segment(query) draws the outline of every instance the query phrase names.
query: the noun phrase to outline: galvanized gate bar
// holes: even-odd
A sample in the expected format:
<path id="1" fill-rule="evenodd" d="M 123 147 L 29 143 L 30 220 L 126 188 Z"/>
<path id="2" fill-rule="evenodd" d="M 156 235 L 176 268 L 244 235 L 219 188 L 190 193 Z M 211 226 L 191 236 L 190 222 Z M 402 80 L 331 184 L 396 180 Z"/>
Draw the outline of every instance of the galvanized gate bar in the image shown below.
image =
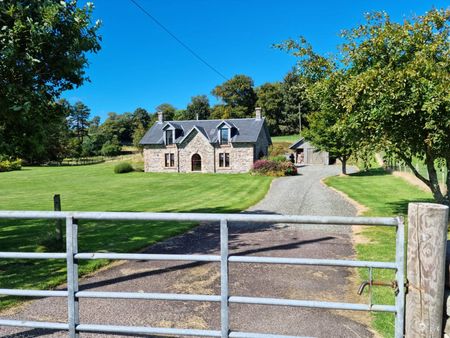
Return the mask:
<path id="1" fill-rule="evenodd" d="M 76 297 L 81 298 L 92 298 L 115 299 L 132 299 L 155 300 L 182 301 L 188 301 L 211 302 L 221 302 L 221 296 L 213 295 L 184 294 L 162 293 L 152 293 L 130 292 L 117 292 L 95 291 L 80 291 L 76 293 Z"/>
<path id="2" fill-rule="evenodd" d="M 405 291 L 404 287 L 405 279 L 405 244 L 404 221 L 402 217 L 398 217 L 397 221 L 398 223 L 396 230 L 396 259 L 397 265 L 396 276 L 396 280 L 398 284 L 398 291 L 396 297 L 395 304 L 396 308 L 395 327 L 395 338 L 402 338 L 404 331 L 404 321 L 405 299 Z"/>
<path id="3" fill-rule="evenodd" d="M 66 253 L 44 253 L 24 252 L 0 252 L 0 258 L 4 258 L 25 259 L 66 259 L 67 255 Z"/>
<path id="4" fill-rule="evenodd" d="M 221 259 L 220 263 L 221 277 L 221 335 L 222 338 L 227 338 L 229 334 L 229 307 L 228 272 L 228 228 L 227 220 L 223 219 L 220 222 L 220 247 Z"/>
<path id="5" fill-rule="evenodd" d="M 192 255 L 170 254 L 136 254 L 114 253 L 79 253 L 75 255 L 75 259 L 95 260 L 93 259 L 130 260 L 159 260 L 182 261 L 199 261 L 220 262 L 220 256 L 216 255 Z"/>
<path id="6" fill-rule="evenodd" d="M 4 319 L 0 319 L 0 326 L 12 326 L 16 327 L 39 328 L 45 329 L 64 330 L 68 330 L 70 326 L 66 323 L 50 322 L 38 321 L 16 320 Z"/>
<path id="7" fill-rule="evenodd" d="M 33 297 L 65 297 L 69 296 L 67 291 L 42 290 L 18 289 L 0 289 L 0 295 L 20 296 Z"/>
<path id="8" fill-rule="evenodd" d="M 247 332 L 241 332 L 231 331 L 229 335 L 230 338 L 314 338 L 312 337 L 300 336 L 280 335 L 266 334 Z"/>
<path id="9" fill-rule="evenodd" d="M 68 313 L 69 335 L 70 338 L 75 338 L 79 336 L 76 327 L 79 323 L 79 308 L 78 299 L 75 294 L 78 290 L 78 265 L 73 256 L 77 253 L 78 243 L 77 237 L 78 233 L 77 228 L 78 228 L 77 223 L 72 217 L 66 217 L 66 239 L 67 261 L 67 280 L 68 302 Z"/>
<path id="10" fill-rule="evenodd" d="M 396 312 L 396 307 L 391 305 L 372 305 L 371 308 L 368 304 L 352 303 L 329 302 L 306 300 L 299 300 L 275 298 L 252 297 L 232 296 L 228 298 L 230 303 L 251 304 L 263 305 L 286 306 L 296 307 L 317 308 L 329 309 L 344 310 L 364 311 L 387 312 Z"/>
<path id="11" fill-rule="evenodd" d="M 221 331 L 211 330 L 187 329 L 167 328 L 147 327 L 125 326 L 106 325 L 90 324 L 79 324 L 76 331 L 83 332 L 115 333 L 147 335 L 150 334 L 177 335 L 190 336 L 204 336 L 221 337 Z"/>
<path id="12" fill-rule="evenodd" d="M 253 263 L 276 264 L 304 265 L 325 266 L 359 267 L 367 267 L 389 269 L 397 269 L 397 262 L 387 262 L 365 261 L 338 260 L 324 259 L 296 258 L 273 257 L 255 256 L 229 256 L 229 262 Z"/>
<path id="13" fill-rule="evenodd" d="M 75 218 L 79 220 L 125 220 L 134 221 L 139 220 L 146 221 L 180 221 L 187 222 L 191 221 L 200 222 L 204 221 L 211 222 L 220 222 L 223 218 L 230 222 L 272 223 L 318 224 L 347 225 L 356 225 L 397 226 L 397 219 L 393 217 L 357 217 L 335 216 L 314 216 L 292 215 L 252 214 L 224 214 L 184 213 L 164 213 L 142 212 L 78 212 L 30 211 L 0 211 L 0 218 L 35 219 L 61 219 L 69 217 Z"/>
<path id="14" fill-rule="evenodd" d="M 68 297 L 68 323 L 43 322 L 0 319 L 0 325 L 68 330 L 71 338 L 78 337 L 78 332 L 92 332 L 138 334 L 167 334 L 224 337 L 241 337 L 254 338 L 279 337 L 287 338 L 291 336 L 231 331 L 229 325 L 229 303 L 236 303 L 348 310 L 392 312 L 396 315 L 395 338 L 403 337 L 404 313 L 404 225 L 402 219 L 383 217 L 372 218 L 366 217 L 296 216 L 237 214 L 130 213 L 104 212 L 63 212 L 21 211 L 0 211 L 0 218 L 13 218 L 24 219 L 33 218 L 56 219 L 66 218 L 66 253 L 46 253 L 0 252 L 0 258 L 31 259 L 67 259 L 67 272 L 68 290 L 30 290 L 0 289 L 0 294 L 15 296 L 48 297 Z M 228 283 L 229 262 L 275 264 L 356 267 L 388 269 L 395 269 L 399 291 L 396 296 L 395 306 L 383 304 L 363 304 L 253 297 L 229 296 Z M 357 261 L 326 259 L 317 259 L 228 255 L 228 225 L 229 221 L 268 223 L 320 224 L 353 225 L 379 225 L 396 227 L 396 262 Z M 77 223 L 74 219 L 109 220 L 207 221 L 220 221 L 220 255 L 186 255 L 107 253 L 78 253 Z M 186 261 L 220 262 L 221 274 L 221 295 L 176 294 L 127 292 L 78 291 L 78 259 L 162 260 Z M 133 299 L 184 301 L 221 302 L 221 331 L 210 330 L 174 329 L 147 327 L 135 327 L 89 324 L 79 324 L 79 314 L 78 301 L 79 297 L 88 298 Z"/>

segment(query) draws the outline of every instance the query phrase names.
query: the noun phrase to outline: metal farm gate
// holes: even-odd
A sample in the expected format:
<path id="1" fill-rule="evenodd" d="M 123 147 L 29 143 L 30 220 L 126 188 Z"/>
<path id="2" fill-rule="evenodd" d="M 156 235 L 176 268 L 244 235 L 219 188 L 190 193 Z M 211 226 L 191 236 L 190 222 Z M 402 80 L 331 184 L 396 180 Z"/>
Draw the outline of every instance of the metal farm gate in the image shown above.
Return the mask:
<path id="1" fill-rule="evenodd" d="M 66 252 L 56 253 L 14 252 L 0 252 L 0 259 L 61 259 L 67 261 L 67 290 L 46 290 L 0 289 L 1 295 L 40 297 L 67 297 L 68 317 L 66 323 L 19 320 L 0 318 L 0 326 L 9 326 L 66 330 L 71 338 L 78 337 L 79 333 L 88 332 L 126 334 L 162 334 L 192 336 L 261 338 L 266 337 L 294 337 L 282 335 L 232 331 L 229 325 L 229 303 L 235 303 L 347 310 L 389 312 L 395 314 L 395 338 L 403 337 L 404 327 L 404 302 L 405 298 L 404 277 L 405 260 L 404 255 L 404 226 L 402 218 L 366 217 L 302 216 L 285 216 L 279 215 L 172 213 L 88 212 L 5 211 L 4 211 L 0 211 L 0 219 L 66 219 Z M 394 262 L 361 261 L 351 260 L 268 257 L 229 255 L 228 238 L 228 222 L 303 224 L 330 224 L 344 226 L 365 225 L 394 227 L 396 231 L 396 258 Z M 396 289 L 395 305 L 373 304 L 370 296 L 367 304 L 254 297 L 248 297 L 244 295 L 230 295 L 228 285 L 229 263 L 253 263 L 368 268 L 370 277 L 368 283 L 370 287 L 374 284 L 371 277 L 373 269 L 391 269 L 396 271 L 395 281 Z M 220 255 L 191 255 L 155 254 L 78 252 L 78 231 L 77 220 L 166 221 L 220 222 Z M 78 291 L 78 260 L 94 260 L 96 259 L 127 260 L 158 260 L 216 262 L 220 264 L 221 280 L 221 295 L 124 292 Z M 80 323 L 78 302 L 80 298 L 140 299 L 149 300 L 218 302 L 221 306 L 221 330 L 199 330 L 195 329 L 121 326 L 86 323 Z"/>

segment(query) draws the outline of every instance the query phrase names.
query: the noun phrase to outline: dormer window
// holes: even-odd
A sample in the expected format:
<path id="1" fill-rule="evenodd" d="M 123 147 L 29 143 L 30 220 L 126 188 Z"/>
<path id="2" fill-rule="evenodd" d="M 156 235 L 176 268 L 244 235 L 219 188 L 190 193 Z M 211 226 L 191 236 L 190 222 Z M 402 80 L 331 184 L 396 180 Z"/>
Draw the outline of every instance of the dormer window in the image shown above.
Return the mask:
<path id="1" fill-rule="evenodd" d="M 230 137 L 229 136 L 230 129 L 225 127 L 221 127 L 223 128 L 220 128 L 220 144 L 228 144 L 229 142 Z"/>
<path id="2" fill-rule="evenodd" d="M 169 129 L 165 131 L 165 144 L 168 145 L 173 144 L 174 142 L 174 130 Z"/>

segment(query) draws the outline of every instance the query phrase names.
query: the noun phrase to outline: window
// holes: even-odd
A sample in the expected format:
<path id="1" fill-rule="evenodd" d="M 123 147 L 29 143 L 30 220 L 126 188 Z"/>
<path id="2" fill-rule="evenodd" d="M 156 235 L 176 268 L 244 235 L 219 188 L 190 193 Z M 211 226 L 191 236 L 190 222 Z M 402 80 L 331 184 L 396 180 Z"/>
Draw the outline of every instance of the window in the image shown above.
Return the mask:
<path id="1" fill-rule="evenodd" d="M 174 143 L 173 130 L 166 130 L 165 135 L 166 136 L 165 139 L 165 144 L 167 145 L 172 144 Z"/>
<path id="2" fill-rule="evenodd" d="M 229 153 L 219 153 L 219 167 L 228 167 L 230 166 Z"/>
<path id="3" fill-rule="evenodd" d="M 229 129 L 227 128 L 221 128 L 220 131 L 220 144 L 228 144 L 229 142 Z"/>
<path id="4" fill-rule="evenodd" d="M 175 165 L 175 157 L 173 153 L 166 153 L 165 156 L 165 167 L 174 167 Z"/>

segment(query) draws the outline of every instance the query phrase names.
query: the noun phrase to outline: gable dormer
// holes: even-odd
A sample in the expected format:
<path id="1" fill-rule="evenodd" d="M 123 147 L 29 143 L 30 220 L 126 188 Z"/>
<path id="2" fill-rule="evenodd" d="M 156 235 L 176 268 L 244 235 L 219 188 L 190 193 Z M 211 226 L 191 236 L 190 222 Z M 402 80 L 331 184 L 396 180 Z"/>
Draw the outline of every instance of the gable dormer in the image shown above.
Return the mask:
<path id="1" fill-rule="evenodd" d="M 166 145 L 170 145 L 175 143 L 177 129 L 174 125 L 170 123 L 165 123 L 167 124 L 163 127 L 164 143 Z"/>
<path id="2" fill-rule="evenodd" d="M 219 143 L 222 144 L 229 144 L 231 140 L 232 134 L 232 130 L 233 126 L 229 123 L 226 121 L 222 121 L 217 127 L 218 134 L 217 137 Z"/>

